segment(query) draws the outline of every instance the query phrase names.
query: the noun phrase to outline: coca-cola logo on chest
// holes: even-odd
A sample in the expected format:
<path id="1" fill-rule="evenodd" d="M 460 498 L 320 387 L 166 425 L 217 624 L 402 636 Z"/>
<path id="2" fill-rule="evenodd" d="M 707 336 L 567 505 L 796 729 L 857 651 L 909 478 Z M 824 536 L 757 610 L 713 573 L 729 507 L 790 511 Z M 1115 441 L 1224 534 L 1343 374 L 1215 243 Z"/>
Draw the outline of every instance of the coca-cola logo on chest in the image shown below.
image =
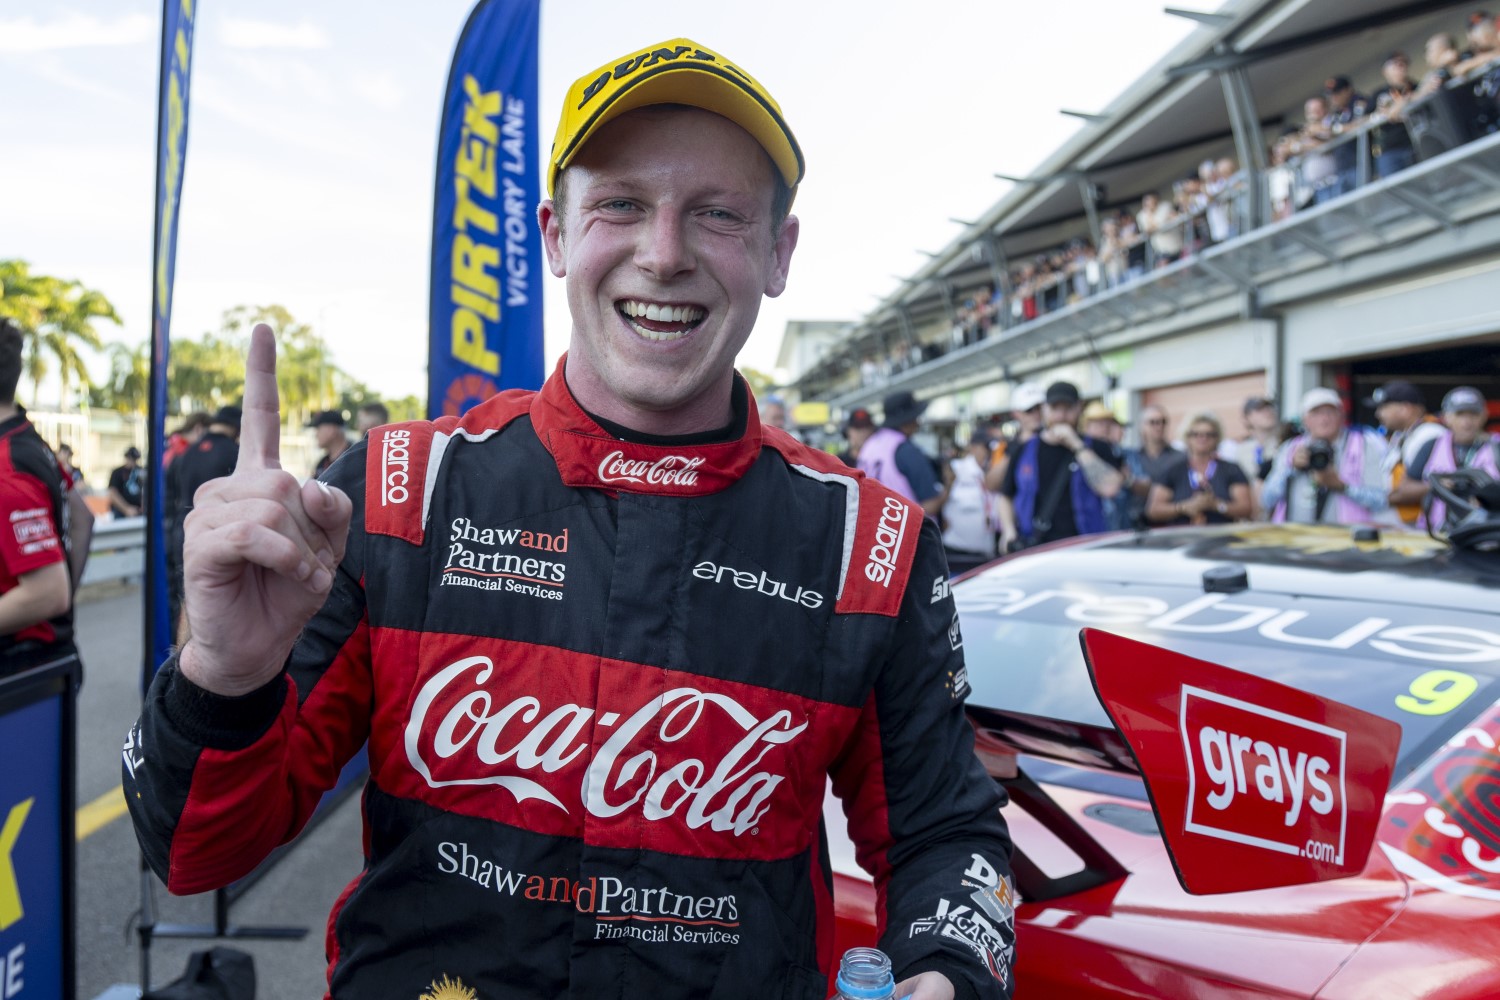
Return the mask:
<path id="1" fill-rule="evenodd" d="M 491 785 L 508 790 L 517 802 L 540 801 L 576 817 L 578 807 L 603 820 L 634 812 L 649 822 L 674 820 L 693 830 L 706 828 L 739 836 L 753 829 L 770 807 L 770 798 L 786 776 L 785 754 L 777 751 L 809 728 L 785 708 L 767 713 L 763 719 L 729 695 L 680 685 L 642 703 L 591 706 L 570 702 L 546 704 L 532 695 L 494 692 L 486 686 L 497 674 L 489 656 L 464 657 L 435 672 L 417 693 L 404 734 L 406 758 L 430 787 Z"/>
<path id="2" fill-rule="evenodd" d="M 598 466 L 598 479 L 602 482 L 625 482 L 640 485 L 679 486 L 692 487 L 698 483 L 698 469 L 706 462 L 703 457 L 688 457 L 677 455 L 667 455 L 653 461 L 628 458 L 622 451 L 616 450 L 605 456 Z"/>

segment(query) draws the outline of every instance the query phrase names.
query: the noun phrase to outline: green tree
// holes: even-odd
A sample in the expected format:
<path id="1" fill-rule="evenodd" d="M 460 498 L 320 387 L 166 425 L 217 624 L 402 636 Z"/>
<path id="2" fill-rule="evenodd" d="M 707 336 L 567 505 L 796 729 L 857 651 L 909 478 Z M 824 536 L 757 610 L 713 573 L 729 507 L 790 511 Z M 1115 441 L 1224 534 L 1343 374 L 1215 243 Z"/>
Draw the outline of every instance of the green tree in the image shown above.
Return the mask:
<path id="1" fill-rule="evenodd" d="M 25 338 L 23 369 L 32 384 L 32 401 L 36 401 L 41 381 L 51 372 L 51 364 L 56 362 L 61 385 L 60 404 L 66 409 L 70 386 L 76 384 L 87 391 L 93 385 L 79 347 L 85 346 L 93 350 L 102 350 L 102 342 L 95 326 L 97 321 L 107 320 L 118 325 L 121 321 L 116 309 L 102 293 L 84 286 L 81 282 L 32 273 L 29 263 L 19 259 L 0 260 L 0 315 L 14 320 Z"/>
<path id="2" fill-rule="evenodd" d="M 150 363 L 151 345 L 148 340 L 133 346 L 114 341 L 108 345 L 110 371 L 108 379 L 103 385 L 94 387 L 89 395 L 94 405 L 129 413 L 145 414 L 148 409 L 150 394 Z"/>
<path id="3" fill-rule="evenodd" d="M 771 376 L 756 369 L 742 366 L 739 370 L 741 375 L 745 378 L 755 398 L 759 400 L 774 392 L 776 385 L 775 379 Z"/>
<path id="4" fill-rule="evenodd" d="M 225 312 L 221 326 L 225 335 L 247 343 L 250 330 L 258 323 L 267 323 L 276 334 L 278 347 L 277 366 L 277 381 L 284 413 L 300 423 L 313 411 L 332 408 L 339 395 L 337 385 L 342 374 L 334 365 L 325 341 L 308 324 L 297 321 L 283 305 L 239 306 Z"/>
<path id="5" fill-rule="evenodd" d="M 245 374 L 244 359 L 247 345 L 237 338 L 205 334 L 200 340 L 174 339 L 171 345 L 168 372 L 168 395 L 182 414 L 199 409 L 211 412 L 221 406 L 242 400 Z"/>

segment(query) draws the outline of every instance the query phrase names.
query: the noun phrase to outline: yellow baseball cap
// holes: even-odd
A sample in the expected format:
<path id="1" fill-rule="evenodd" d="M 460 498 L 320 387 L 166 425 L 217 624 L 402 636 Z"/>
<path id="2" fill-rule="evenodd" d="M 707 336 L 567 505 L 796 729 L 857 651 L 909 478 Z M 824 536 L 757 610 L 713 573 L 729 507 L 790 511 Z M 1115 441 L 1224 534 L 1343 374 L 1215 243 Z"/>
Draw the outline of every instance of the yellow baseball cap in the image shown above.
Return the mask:
<path id="1" fill-rule="evenodd" d="M 625 55 L 579 78 L 569 89 L 553 143 L 547 179 L 548 195 L 554 194 L 558 177 L 586 142 L 601 126 L 627 111 L 656 104 L 682 104 L 719 114 L 743 128 L 763 146 L 788 186 L 794 190 L 804 175 L 803 154 L 776 101 L 756 80 L 721 55 L 688 39 L 678 38 Z"/>

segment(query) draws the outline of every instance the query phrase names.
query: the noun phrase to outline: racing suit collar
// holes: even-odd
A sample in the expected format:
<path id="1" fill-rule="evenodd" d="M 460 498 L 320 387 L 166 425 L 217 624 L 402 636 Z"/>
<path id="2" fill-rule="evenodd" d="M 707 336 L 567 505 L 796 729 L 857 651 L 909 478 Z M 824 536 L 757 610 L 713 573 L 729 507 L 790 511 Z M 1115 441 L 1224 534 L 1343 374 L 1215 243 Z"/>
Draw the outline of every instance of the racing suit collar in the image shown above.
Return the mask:
<path id="1" fill-rule="evenodd" d="M 701 496 L 719 492 L 736 482 L 757 459 L 762 443 L 762 430 L 752 393 L 746 392 L 747 411 L 743 435 L 727 441 L 704 444 L 649 444 L 618 440 L 602 428 L 578 405 L 564 379 L 565 354 L 530 406 L 530 416 L 537 435 L 552 456 L 566 485 L 640 494 L 668 496 Z"/>

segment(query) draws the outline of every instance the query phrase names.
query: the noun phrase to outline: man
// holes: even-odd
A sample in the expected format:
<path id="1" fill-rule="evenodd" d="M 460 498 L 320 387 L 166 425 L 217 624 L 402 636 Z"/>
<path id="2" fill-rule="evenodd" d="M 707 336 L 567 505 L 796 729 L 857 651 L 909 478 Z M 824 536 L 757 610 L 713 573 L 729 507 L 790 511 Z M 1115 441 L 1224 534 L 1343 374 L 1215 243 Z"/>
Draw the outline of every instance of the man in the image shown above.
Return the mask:
<path id="1" fill-rule="evenodd" d="M 1417 524 L 1421 515 L 1421 501 L 1426 492 L 1425 484 L 1407 472 L 1419 450 L 1445 433 L 1443 425 L 1427 411 L 1426 403 L 1419 389 L 1408 380 L 1390 380 L 1376 390 L 1369 402 L 1375 409 L 1377 419 L 1388 435 L 1382 473 L 1389 487 L 1387 520 L 1391 523 Z"/>
<path id="2" fill-rule="evenodd" d="M 1143 196 L 1142 205 L 1136 217 L 1139 230 L 1148 243 L 1153 253 L 1153 266 L 1163 266 L 1180 258 L 1184 245 L 1184 228 L 1181 220 L 1171 203 L 1163 202 L 1155 192 L 1148 192 Z"/>
<path id="3" fill-rule="evenodd" d="M 917 401 L 911 392 L 899 391 L 884 397 L 882 426 L 869 437 L 858 452 L 857 467 L 867 475 L 921 506 L 927 517 L 937 518 L 942 508 L 945 492 L 931 458 L 909 439 L 920 428 L 920 419 L 927 406 L 926 401 Z"/>
<path id="4" fill-rule="evenodd" d="M 56 450 L 56 455 L 62 469 L 67 476 L 73 488 L 80 492 L 87 492 L 87 487 L 83 471 L 74 464 L 74 453 L 72 447 L 66 443 L 60 443 Z"/>
<path id="5" fill-rule="evenodd" d="M 1384 439 L 1376 431 L 1362 426 L 1346 427 L 1342 397 L 1332 388 L 1316 387 L 1305 392 L 1301 408 L 1305 431 L 1285 442 L 1279 450 L 1262 492 L 1262 502 L 1275 522 L 1351 524 L 1371 522 L 1388 506 L 1388 489 L 1381 470 L 1386 450 Z"/>
<path id="6" fill-rule="evenodd" d="M 1133 527 L 1147 524 L 1144 514 L 1152 483 L 1165 481 L 1170 471 L 1184 460 L 1183 454 L 1170 440 L 1170 418 L 1164 407 L 1153 404 L 1142 408 L 1139 419 L 1139 447 L 1128 450 L 1125 454 L 1125 466 L 1128 471 L 1126 481 L 1129 494 L 1129 522 Z"/>
<path id="7" fill-rule="evenodd" d="M 1106 442 L 1081 438 L 1075 428 L 1082 409 L 1077 387 L 1061 380 L 1047 387 L 1043 409 L 1044 429 L 1012 456 L 997 499 L 1002 551 L 1108 530 L 1105 502 L 1119 494 L 1124 482 L 1115 448 Z"/>
<path id="8" fill-rule="evenodd" d="M 1325 123 L 1333 136 L 1337 136 L 1355 125 L 1368 113 L 1369 101 L 1354 91 L 1351 81 L 1346 76 L 1335 76 L 1326 80 L 1325 93 L 1328 104 L 1328 113 Z M 1357 184 L 1358 143 L 1352 140 L 1337 144 L 1331 152 L 1337 172 L 1336 194 L 1342 194 L 1354 190 Z"/>
<path id="9" fill-rule="evenodd" d="M 1304 123 L 1292 147 L 1292 153 L 1303 156 L 1300 182 L 1313 192 L 1313 201 L 1320 204 L 1338 194 L 1338 169 L 1335 157 L 1329 152 L 1311 152 L 1331 140 L 1332 133 L 1327 124 L 1329 110 L 1326 97 L 1316 96 L 1304 101 Z"/>
<path id="10" fill-rule="evenodd" d="M 1420 503 L 1425 499 L 1432 477 L 1462 469 L 1478 469 L 1488 474 L 1493 480 L 1500 481 L 1500 440 L 1484 430 L 1488 412 L 1485 397 L 1474 387 L 1461 386 L 1448 391 L 1442 402 L 1442 411 L 1448 430 L 1421 447 L 1407 466 L 1405 486 L 1420 484 L 1421 494 L 1415 502 Z M 1440 531 L 1444 526 L 1447 506 L 1434 499 L 1422 523 Z M 1408 495 L 1417 495 L 1417 489 L 1410 489 Z"/>
<path id="11" fill-rule="evenodd" d="M 1011 414 L 1016 426 L 1013 433 L 1000 439 L 991 452 L 985 480 L 985 488 L 992 492 L 998 492 L 1004 479 L 1009 457 L 1020 447 L 1040 432 L 1042 425 L 1042 411 L 1045 395 L 1043 388 L 1036 383 L 1027 381 L 1017 384 L 1011 394 Z"/>
<path id="12" fill-rule="evenodd" d="M 851 411 L 845 423 L 844 432 L 846 447 L 837 457 L 849 467 L 856 467 L 859 454 L 865 443 L 876 430 L 876 426 L 868 409 L 860 407 Z"/>
<path id="13" fill-rule="evenodd" d="M 162 461 L 163 470 L 169 470 L 176 459 L 202 438 L 211 422 L 211 417 L 207 412 L 195 411 L 187 416 L 180 427 L 168 435 L 163 452 Z M 168 509 L 173 509 L 169 499 Z"/>
<path id="14" fill-rule="evenodd" d="M 351 446 L 345 430 L 346 422 L 342 413 L 335 410 L 317 412 L 308 422 L 307 427 L 315 430 L 316 445 L 324 451 L 314 468 L 312 477 L 319 478 Z"/>
<path id="15" fill-rule="evenodd" d="M 1376 179 L 1383 179 L 1411 166 L 1415 160 L 1415 154 L 1405 122 L 1405 111 L 1408 104 L 1416 95 L 1416 85 L 1410 78 L 1408 57 L 1402 51 L 1391 52 L 1382 65 L 1382 75 L 1386 85 L 1372 95 L 1372 109 L 1383 121 L 1372 131 L 1372 147 Z"/>
<path id="16" fill-rule="evenodd" d="M 1245 476 L 1251 490 L 1254 516 L 1260 518 L 1262 511 L 1260 495 L 1265 477 L 1269 474 L 1277 451 L 1280 445 L 1281 421 L 1276 404 L 1268 397 L 1254 396 L 1246 399 L 1242 405 L 1242 423 L 1245 436 L 1237 441 L 1225 443 L 1221 450 L 1221 457 L 1238 465 Z"/>
<path id="17" fill-rule="evenodd" d="M 239 407 L 223 406 L 214 414 L 197 442 L 174 462 L 168 472 L 167 492 L 170 499 L 167 513 L 169 524 L 167 551 L 169 574 L 170 626 L 175 636 L 179 623 L 182 599 L 182 554 L 184 523 L 200 487 L 212 480 L 232 475 L 238 459 L 238 442 L 242 413 Z"/>
<path id="18" fill-rule="evenodd" d="M 792 423 L 787 405 L 783 397 L 776 395 L 768 395 L 760 408 L 763 420 L 763 426 L 770 426 L 779 428 L 800 443 L 806 443 L 804 436 Z"/>
<path id="19" fill-rule="evenodd" d="M 1125 454 L 1119 443 L 1123 436 L 1123 427 L 1116 415 L 1102 400 L 1094 400 L 1085 406 L 1080 419 L 1080 427 L 1086 439 L 1107 444 L 1110 448 L 1111 461 L 1123 470 L 1127 468 Z M 1129 530 L 1132 526 L 1130 496 L 1128 489 L 1123 489 L 1117 494 L 1104 501 L 1105 514 L 1108 527 L 1115 530 Z"/>
<path id="20" fill-rule="evenodd" d="M 116 518 L 140 516 L 143 510 L 145 482 L 144 470 L 139 463 L 141 452 L 134 446 L 129 446 L 124 453 L 124 464 L 112 470 L 108 482 L 108 495 L 111 513 Z"/>
<path id="21" fill-rule="evenodd" d="M 359 406 L 356 417 L 356 431 L 359 437 L 365 438 L 372 429 L 390 423 L 389 409 L 382 403 L 377 401 L 370 401 Z"/>
<path id="22" fill-rule="evenodd" d="M 73 643 L 73 593 L 87 555 L 93 518 L 57 460 L 14 399 L 21 369 L 22 335 L 11 322 L 0 320 L 0 678 L 76 653 Z"/>
<path id="23" fill-rule="evenodd" d="M 187 641 L 157 675 L 137 734 L 152 751 L 124 779 L 147 858 L 175 892 L 201 891 L 237 878 L 296 831 L 344 762 L 368 736 L 372 771 L 363 799 L 367 864 L 330 923 L 330 991 L 334 997 L 416 997 L 440 978 L 464 996 L 826 996 L 835 928 L 820 811 L 829 776 L 884 904 L 882 945 L 916 1000 L 1009 994 L 1014 919 L 1001 798 L 972 755 L 960 637 L 936 529 L 911 502 L 762 423 L 732 360 L 751 333 L 762 297 L 783 291 L 800 225 L 787 211 L 802 173 L 801 154 L 774 100 L 739 67 L 680 38 L 618 58 L 579 79 L 566 98 L 539 217 L 549 269 L 564 280 L 572 321 L 570 348 L 540 393 L 504 392 L 459 417 L 379 428 L 319 480 L 300 485 L 277 467 L 274 341 L 263 325 L 251 338 L 240 462 L 233 476 L 207 485 L 186 527 Z"/>

